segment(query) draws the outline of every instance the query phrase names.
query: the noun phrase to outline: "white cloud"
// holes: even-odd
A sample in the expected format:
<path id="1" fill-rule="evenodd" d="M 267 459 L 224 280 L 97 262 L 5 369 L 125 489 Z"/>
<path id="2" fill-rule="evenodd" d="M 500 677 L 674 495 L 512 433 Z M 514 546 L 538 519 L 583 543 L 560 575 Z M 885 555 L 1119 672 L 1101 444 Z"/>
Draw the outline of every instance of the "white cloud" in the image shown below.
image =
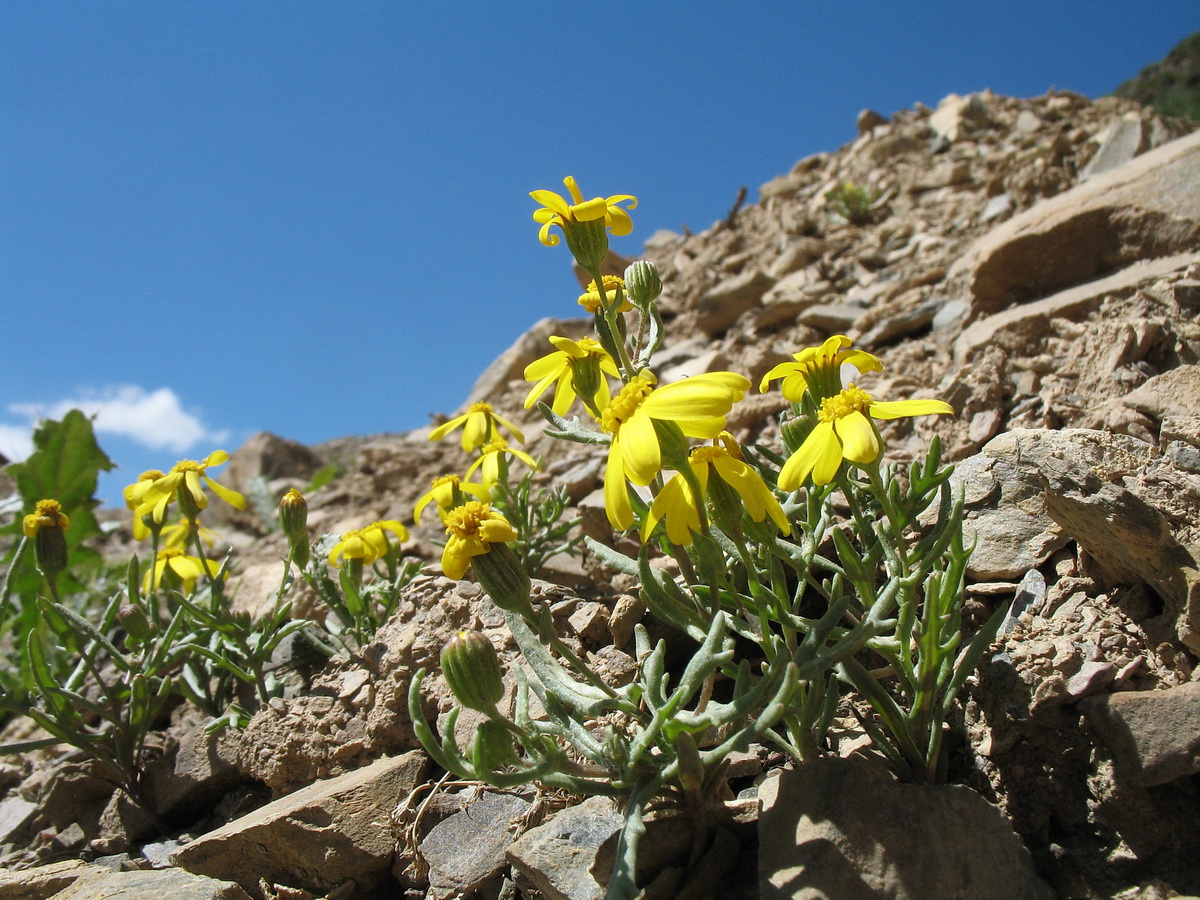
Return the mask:
<path id="1" fill-rule="evenodd" d="M 0 452 L 14 459 L 22 458 L 32 450 L 30 437 L 34 424 L 40 419 L 59 419 L 72 408 L 94 417 L 93 426 L 97 433 L 124 437 L 153 450 L 169 450 L 176 453 L 185 452 L 202 441 L 221 442 L 228 438 L 228 431 L 212 431 L 195 414 L 184 409 L 179 398 L 171 388 L 163 387 L 150 392 L 137 385 L 121 385 L 88 392 L 74 399 L 66 399 L 47 405 L 25 403 L 9 404 L 9 413 L 29 419 L 29 425 L 0 424 Z"/>

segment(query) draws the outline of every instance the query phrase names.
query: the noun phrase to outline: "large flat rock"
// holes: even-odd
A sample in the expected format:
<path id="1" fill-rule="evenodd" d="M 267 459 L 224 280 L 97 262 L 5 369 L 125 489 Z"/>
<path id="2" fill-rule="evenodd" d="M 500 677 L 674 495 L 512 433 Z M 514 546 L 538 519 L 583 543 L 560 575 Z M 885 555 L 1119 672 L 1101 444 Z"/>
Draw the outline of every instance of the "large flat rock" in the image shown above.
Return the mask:
<path id="1" fill-rule="evenodd" d="M 1200 132 L 1195 132 L 1140 155 L 1129 162 L 1036 205 L 1000 225 L 979 239 L 952 267 L 949 278 L 965 277 L 975 309 L 989 314 L 1014 303 L 1046 296 L 1067 287 L 1090 281 L 1142 259 L 1150 259 L 1194 250 L 1200 242 Z"/>

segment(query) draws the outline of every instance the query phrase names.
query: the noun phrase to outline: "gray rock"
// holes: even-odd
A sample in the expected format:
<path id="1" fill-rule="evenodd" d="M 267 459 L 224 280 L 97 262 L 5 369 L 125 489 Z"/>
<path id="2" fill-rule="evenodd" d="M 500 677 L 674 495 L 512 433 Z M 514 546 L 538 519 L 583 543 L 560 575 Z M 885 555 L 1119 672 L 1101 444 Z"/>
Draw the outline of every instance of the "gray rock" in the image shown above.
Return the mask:
<path id="1" fill-rule="evenodd" d="M 1185 416 L 1194 414 L 1200 407 L 1200 365 L 1183 365 L 1154 376 L 1124 397 L 1122 403 L 1157 420 L 1166 416 Z"/>
<path id="2" fill-rule="evenodd" d="M 220 481 L 245 494 L 251 493 L 254 479 L 261 478 L 269 482 L 276 479 L 291 478 L 307 481 L 325 462 L 307 446 L 265 431 L 261 431 L 254 434 L 230 456 L 228 467 Z"/>
<path id="3" fill-rule="evenodd" d="M 938 135 L 951 143 L 958 140 L 973 128 L 985 125 L 988 121 L 988 110 L 987 103 L 982 94 L 977 93 L 964 96 L 951 94 L 941 100 L 936 111 L 929 117 L 928 125 Z"/>
<path id="4" fill-rule="evenodd" d="M 115 872 L 78 879 L 67 888 L 54 895 L 55 900 L 111 900 L 116 897 L 122 900 L 162 900 L 169 897 L 173 900 L 250 900 L 250 895 L 237 884 L 197 875 L 178 869 Z"/>
<path id="5" fill-rule="evenodd" d="M 880 766 L 863 760 L 832 758 L 818 760 L 767 779 L 760 792 L 763 808 L 759 824 L 760 900 L 972 900 L 1049 900 L 1055 894 L 1034 873 L 1030 856 L 1002 812 L 967 787 L 952 785 L 923 786 L 896 783 Z"/>
<path id="6" fill-rule="evenodd" d="M 506 864 L 505 852 L 512 843 L 511 825 L 528 811 L 531 804 L 528 799 L 517 795 L 489 791 L 483 793 L 465 809 L 448 817 L 433 828 L 421 843 L 419 851 L 429 865 L 429 897 L 434 900 L 468 895 L 498 874 Z"/>
<path id="7" fill-rule="evenodd" d="M 68 888 L 78 880 L 106 876 L 111 870 L 106 867 L 74 859 L 70 859 L 18 871 L 0 870 L 0 897 L 4 900 L 45 900 Z"/>
<path id="8" fill-rule="evenodd" d="M 622 818 L 610 799 L 592 796 L 577 806 L 564 809 L 548 822 L 529 831 L 510 847 L 506 856 L 516 871 L 547 900 L 603 900 L 605 889 L 597 880 L 597 875 L 602 873 L 606 884 L 613 861 L 611 854 L 605 859 L 598 859 L 602 846 L 621 828 Z"/>
<path id="9" fill-rule="evenodd" d="M 1134 786 L 1150 787 L 1200 772 L 1200 683 L 1191 682 L 1162 690 L 1126 692 L 1088 698 L 1080 702 L 1079 707 L 1113 756 L 1118 776 Z"/>
<path id="10" fill-rule="evenodd" d="M 1123 165 L 1148 148 L 1148 136 L 1145 124 L 1138 113 L 1131 111 L 1112 125 L 1105 135 L 1098 150 L 1080 172 L 1080 179 L 1085 180 L 1104 173 Z"/>
<path id="11" fill-rule="evenodd" d="M 147 772 L 148 788 L 156 815 L 170 819 L 197 818 L 205 814 L 227 792 L 249 780 L 237 767 L 230 737 L 224 734 L 207 734 L 201 724 L 185 734 L 173 751 L 155 760 Z"/>
<path id="12" fill-rule="evenodd" d="M 38 809 L 38 805 L 15 794 L 0 801 L 0 844 L 11 842 L 30 823 Z"/>
<path id="13" fill-rule="evenodd" d="M 414 751 L 398 757 L 386 757 L 360 769 L 335 778 L 317 782 L 254 811 L 187 844 L 172 856 L 173 863 L 194 873 L 232 880 L 256 890 L 260 877 L 272 883 L 310 890 L 322 895 L 351 881 L 357 890 L 369 889 L 385 875 L 392 861 L 394 841 L 385 824 L 392 809 L 421 779 L 428 761 L 420 751 Z"/>

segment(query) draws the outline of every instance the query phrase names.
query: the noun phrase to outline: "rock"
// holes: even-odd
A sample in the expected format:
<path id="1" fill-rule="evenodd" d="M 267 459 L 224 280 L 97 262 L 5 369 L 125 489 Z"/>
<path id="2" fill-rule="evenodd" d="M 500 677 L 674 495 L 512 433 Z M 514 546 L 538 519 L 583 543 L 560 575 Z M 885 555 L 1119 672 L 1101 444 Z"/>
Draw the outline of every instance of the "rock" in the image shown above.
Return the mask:
<path id="1" fill-rule="evenodd" d="M 863 109 L 858 115 L 856 119 L 856 128 L 859 135 L 867 134 L 877 127 L 889 124 L 889 121 L 886 117 L 875 111 L 870 109 Z"/>
<path id="2" fill-rule="evenodd" d="M 1118 776 L 1134 786 L 1147 787 L 1164 784 L 1200 772 L 1200 682 L 1191 682 L 1162 690 L 1150 691 L 1132 691 L 1088 698 L 1080 702 L 1079 707 L 1113 756 Z"/>
<path id="3" fill-rule="evenodd" d="M 1185 416 L 1194 414 L 1200 407 L 1200 365 L 1181 365 L 1153 377 L 1127 395 L 1121 400 L 1125 405 L 1158 420 L 1166 416 Z"/>
<path id="4" fill-rule="evenodd" d="M 515 870 L 547 900 L 604 900 L 605 888 L 596 879 L 602 873 L 606 885 L 614 857 L 599 858 L 601 847 L 621 828 L 622 818 L 609 798 L 591 797 L 576 806 L 562 810 L 548 822 L 527 832 L 509 848 L 507 855 Z"/>
<path id="5" fill-rule="evenodd" d="M 950 142 L 955 142 L 972 129 L 986 124 L 988 120 L 987 102 L 982 94 L 975 93 L 965 97 L 955 94 L 951 94 L 941 100 L 936 111 L 929 117 L 928 125 L 939 136 Z"/>
<path id="6" fill-rule="evenodd" d="M 760 819 L 759 882 L 761 900 L 844 900 L 848 898 L 944 900 L 1048 900 L 1056 895 L 1034 873 L 1031 857 L 1002 812 L 970 789 L 955 785 L 912 785 L 896 783 L 880 766 L 859 759 L 822 758 L 767 779 L 760 791 L 763 808 Z"/>
<path id="7" fill-rule="evenodd" d="M 278 479 L 296 479 L 306 482 L 324 465 L 324 460 L 307 446 L 265 431 L 260 431 L 253 435 L 231 455 L 221 482 L 249 497 L 253 490 L 255 479 L 260 478 L 268 482 Z"/>
<path id="8" fill-rule="evenodd" d="M 1040 203 L 994 228 L 978 241 L 954 264 L 949 277 L 965 276 L 976 308 L 991 313 L 1010 303 L 1027 301 L 1110 273 L 1138 260 L 1194 251 L 1200 235 L 1200 153 L 1200 133 L 1193 133 L 1142 155 L 1128 163 Z"/>
<path id="9" fill-rule="evenodd" d="M 110 874 L 111 869 L 76 859 L 70 859 L 19 871 L 0 869 L 0 897 L 4 900 L 45 900 L 68 888 L 78 880 L 102 877 Z"/>
<path id="10" fill-rule="evenodd" d="M 467 896 L 497 875 L 506 864 L 505 852 L 512 843 L 512 825 L 530 810 L 530 799 L 513 794 L 485 791 L 464 809 L 450 816 L 435 826 L 421 842 L 420 851 L 429 866 L 429 900 Z"/>
<path id="11" fill-rule="evenodd" d="M 1093 469 L 1072 461 L 1043 457 L 1038 464 L 1041 478 L 1046 485 L 1046 512 L 1087 551 L 1098 567 L 1116 584 L 1146 584 L 1158 594 L 1167 606 L 1162 618 L 1171 624 L 1179 640 L 1192 651 L 1200 651 L 1200 564 L 1191 551 L 1176 542 L 1162 513 L 1130 491 L 1112 483 L 1102 482 Z"/>
<path id="12" fill-rule="evenodd" d="M 232 880 L 256 892 L 260 877 L 270 883 L 309 890 L 321 895 L 353 881 L 354 890 L 365 891 L 378 883 L 390 867 L 395 842 L 385 824 L 396 803 L 421 781 L 428 761 L 420 751 L 414 751 L 398 757 L 386 757 L 353 772 L 313 784 L 258 809 L 187 844 L 171 856 L 174 864 L 196 874 Z"/>
<path id="13" fill-rule="evenodd" d="M 23 831 L 32 820 L 38 809 L 38 805 L 17 795 L 12 795 L 0 801 L 0 844 L 13 842 L 18 834 Z"/>
<path id="14" fill-rule="evenodd" d="M 147 772 L 147 787 L 152 800 L 155 814 L 169 820 L 195 820 L 210 811 L 212 806 L 226 793 L 249 780 L 236 766 L 229 736 L 224 733 L 210 734 L 200 725 L 187 732 L 171 752 L 153 761 Z"/>
<path id="15" fill-rule="evenodd" d="M 162 900 L 169 897 L 173 900 L 250 900 L 250 895 L 237 884 L 192 874 L 181 870 L 171 868 L 158 870 L 110 872 L 103 875 L 81 878 L 65 889 L 54 895 L 55 900 L 109 900 L 114 897 L 123 900 Z"/>
<path id="16" fill-rule="evenodd" d="M 1075 319 L 1098 307 L 1105 298 L 1129 296 L 1140 287 L 1174 272 L 1180 271 L 1200 261 L 1199 253 L 1186 253 L 1158 259 L 1135 263 L 1109 276 L 1064 290 L 1037 301 L 1021 304 L 978 320 L 966 328 L 954 343 L 954 356 L 962 361 L 985 347 L 995 344 L 1008 349 L 1027 348 L 1031 339 L 1043 335 L 1051 319 L 1063 317 Z"/>
<path id="17" fill-rule="evenodd" d="M 1147 149 L 1148 137 L 1145 124 L 1138 113 L 1132 111 L 1119 119 L 1106 133 L 1096 153 L 1080 173 L 1080 179 L 1085 180 L 1119 167 Z"/>
<path id="18" fill-rule="evenodd" d="M 697 307 L 697 327 L 710 336 L 716 336 L 724 332 L 741 315 L 759 304 L 765 292 L 775 284 L 775 279 L 759 269 L 752 269 L 722 281 L 704 294 Z"/>

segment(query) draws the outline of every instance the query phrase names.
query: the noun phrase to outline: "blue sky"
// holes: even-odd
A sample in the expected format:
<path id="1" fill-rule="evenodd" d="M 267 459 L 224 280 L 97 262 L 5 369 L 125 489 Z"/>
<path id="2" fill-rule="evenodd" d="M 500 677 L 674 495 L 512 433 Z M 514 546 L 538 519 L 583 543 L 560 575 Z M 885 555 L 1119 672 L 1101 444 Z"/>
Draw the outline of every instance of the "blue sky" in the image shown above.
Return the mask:
<path id="1" fill-rule="evenodd" d="M 19 455 L 38 416 L 55 417 L 74 404 L 96 412 L 101 444 L 122 468 L 102 483 L 107 500 L 142 470 L 236 446 L 261 428 L 310 444 L 345 435 L 409 430 L 459 406 L 479 373 L 538 318 L 578 314 L 567 251 L 539 245 L 528 192 L 576 175 L 587 196 L 627 193 L 638 196 L 634 233 L 613 245 L 630 256 L 659 228 L 702 230 L 724 216 L 742 184 L 754 189 L 810 154 L 852 141 L 856 113 L 866 106 L 885 113 L 985 88 L 1012 96 L 1036 96 L 1054 87 L 1100 97 L 1200 27 L 1196 1 L 982 2 L 528 3 L 306 2 L 35 2 L 0 4 L 0 452 Z"/>

